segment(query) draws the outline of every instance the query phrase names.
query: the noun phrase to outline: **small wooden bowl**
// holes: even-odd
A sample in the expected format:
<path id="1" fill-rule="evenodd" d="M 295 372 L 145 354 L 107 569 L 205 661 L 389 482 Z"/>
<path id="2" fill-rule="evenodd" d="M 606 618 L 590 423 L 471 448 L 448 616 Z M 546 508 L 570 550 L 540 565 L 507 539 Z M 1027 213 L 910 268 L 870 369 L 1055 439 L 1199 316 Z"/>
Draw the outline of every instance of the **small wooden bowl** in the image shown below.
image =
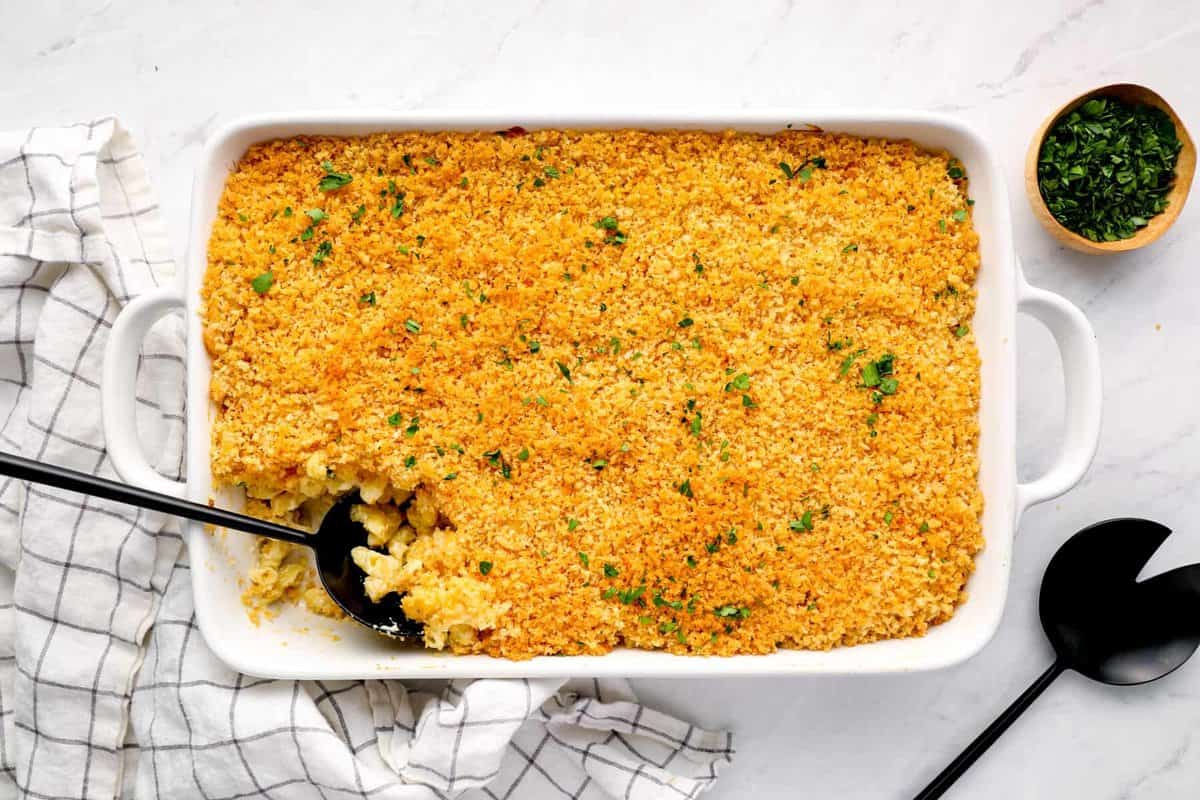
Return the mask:
<path id="1" fill-rule="evenodd" d="M 1155 241 L 1173 224 L 1183 208 L 1194 176 L 1196 164 L 1196 151 L 1195 146 L 1182 121 L 1168 103 L 1159 95 L 1146 87 L 1128 83 L 1109 85 L 1092 90 L 1069 101 L 1047 118 L 1034 136 L 1027 154 L 1025 172 L 1025 185 L 1028 198 L 1035 215 L 1050 234 L 1061 243 L 1080 252 L 1096 255 L 1128 251 L 1142 247 Z M 1152 218 L 1130 238 L 1109 242 L 1095 242 L 1068 229 L 1056 220 L 1047 207 L 1038 186 L 1037 166 L 1042 145 L 1050 129 L 1065 115 L 1096 96 L 1113 96 L 1127 103 L 1155 106 L 1165 112 L 1175 126 L 1176 135 L 1182 145 L 1177 159 L 1174 184 L 1168 195 L 1168 206 Z"/>

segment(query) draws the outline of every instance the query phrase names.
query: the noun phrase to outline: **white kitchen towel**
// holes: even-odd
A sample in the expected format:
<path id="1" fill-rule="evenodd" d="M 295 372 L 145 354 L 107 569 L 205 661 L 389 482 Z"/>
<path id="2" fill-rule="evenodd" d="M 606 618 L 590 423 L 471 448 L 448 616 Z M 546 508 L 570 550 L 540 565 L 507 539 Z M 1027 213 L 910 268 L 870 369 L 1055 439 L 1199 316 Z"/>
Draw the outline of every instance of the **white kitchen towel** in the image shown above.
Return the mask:
<path id="1" fill-rule="evenodd" d="M 167 516 L 0 478 L 0 795 L 57 798 L 371 798 L 693 798 L 709 787 L 734 754 L 729 733 L 706 731 L 638 705 L 624 681 L 455 681 L 436 693 L 410 691 L 398 683 L 379 681 L 295 682 L 257 679 L 235 673 L 213 657 L 196 628 L 186 556 L 177 522 Z M 105 450 L 98 413 L 102 353 L 114 316 L 130 298 L 174 277 L 174 261 L 141 158 L 130 136 L 110 117 L 76 125 L 0 133 L 0 448 L 106 477 L 116 477 Z M 166 320 L 153 330 L 143 349 L 137 391 L 139 433 L 161 472 L 178 478 L 183 467 L 183 340 L 180 320 Z"/>

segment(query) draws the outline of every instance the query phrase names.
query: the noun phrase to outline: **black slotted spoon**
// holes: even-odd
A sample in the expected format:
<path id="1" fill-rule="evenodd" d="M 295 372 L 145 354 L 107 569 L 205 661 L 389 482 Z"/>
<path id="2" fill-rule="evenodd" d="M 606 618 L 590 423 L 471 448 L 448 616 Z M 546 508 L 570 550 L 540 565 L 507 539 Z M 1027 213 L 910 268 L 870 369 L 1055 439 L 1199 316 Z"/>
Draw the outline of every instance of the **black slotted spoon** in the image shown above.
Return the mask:
<path id="1" fill-rule="evenodd" d="M 354 547 L 367 545 L 367 531 L 350 517 L 350 508 L 361 500 L 356 492 L 340 497 L 323 519 L 317 531 L 313 534 L 217 508 L 188 501 L 80 472 L 0 452 L 0 474 L 65 490 L 102 498 L 168 514 L 308 547 L 314 551 L 319 577 L 328 594 L 350 618 L 380 634 L 397 639 L 421 639 L 424 626 L 405 617 L 397 595 L 389 594 L 377 603 L 371 602 L 364 591 L 363 573 L 350 557 Z"/>
<path id="2" fill-rule="evenodd" d="M 1180 567 L 1139 582 L 1136 577 L 1170 533 L 1168 527 L 1145 519 L 1125 518 L 1098 523 L 1075 534 L 1056 552 L 1043 575 L 1039 603 L 1040 621 L 1056 653 L 1055 662 L 919 794 L 914 800 L 933 800 L 942 796 L 1058 676 L 1070 668 L 1095 681 L 1121 686 L 1143 684 L 1168 675 L 1188 660 L 1200 644 L 1200 563 Z"/>

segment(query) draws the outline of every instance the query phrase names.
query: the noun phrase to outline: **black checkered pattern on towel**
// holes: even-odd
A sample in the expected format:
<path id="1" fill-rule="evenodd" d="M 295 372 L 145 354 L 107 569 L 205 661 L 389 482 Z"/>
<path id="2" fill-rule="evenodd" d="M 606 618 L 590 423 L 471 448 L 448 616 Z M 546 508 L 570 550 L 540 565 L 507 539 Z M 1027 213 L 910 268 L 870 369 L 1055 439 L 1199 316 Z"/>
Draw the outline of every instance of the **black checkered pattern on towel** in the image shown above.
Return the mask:
<path id="1" fill-rule="evenodd" d="M 734 754 L 729 734 L 705 731 L 637 704 L 623 681 L 494 680 L 453 682 L 437 691 L 411 691 L 395 681 L 298 682 L 257 679 L 232 672 L 213 657 L 196 628 L 186 556 L 176 520 L 103 501 L 0 478 L 0 791 L 35 798 L 316 798 L 579 798 L 696 798 Z M 113 319 L 128 299 L 175 277 L 172 255 L 144 167 L 132 140 L 112 118 L 0 135 L 0 449 L 114 478 L 100 427 L 99 387 L 102 353 Z M 166 320 L 154 329 L 143 347 L 137 391 L 139 435 L 164 475 L 179 477 L 183 466 L 183 339 L 179 320 Z"/>

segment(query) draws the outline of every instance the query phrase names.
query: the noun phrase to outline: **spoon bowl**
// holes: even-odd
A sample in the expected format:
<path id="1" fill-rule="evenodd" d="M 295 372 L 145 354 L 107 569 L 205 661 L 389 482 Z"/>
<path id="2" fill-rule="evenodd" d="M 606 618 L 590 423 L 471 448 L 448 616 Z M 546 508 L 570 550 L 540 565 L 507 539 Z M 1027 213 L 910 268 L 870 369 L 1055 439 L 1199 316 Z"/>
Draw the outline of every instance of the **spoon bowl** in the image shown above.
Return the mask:
<path id="1" fill-rule="evenodd" d="M 355 547 L 367 546 L 367 531 L 362 525 L 352 519 L 350 513 L 354 504 L 362 502 L 356 491 L 338 499 L 322 520 L 312 542 L 318 573 L 327 593 L 348 616 L 378 633 L 396 639 L 420 639 L 423 629 L 420 624 L 408 619 L 402 609 L 400 596 L 390 593 L 378 602 L 372 602 L 364 590 L 364 574 L 350 556 Z"/>
<path id="2" fill-rule="evenodd" d="M 0 475 L 111 500 L 200 522 L 279 540 L 313 549 L 318 573 L 324 587 L 336 604 L 354 621 L 382 635 L 396 639 L 421 639 L 423 627 L 405 617 L 399 597 L 391 593 L 378 603 L 371 602 L 364 591 L 364 574 L 351 557 L 353 548 L 367 545 L 367 530 L 350 516 L 351 506 L 361 501 L 357 492 L 346 495 L 337 501 L 324 518 L 316 533 L 311 535 L 300 530 L 60 467 L 0 452 Z"/>
<path id="3" fill-rule="evenodd" d="M 1061 673 L 1071 668 L 1091 679 L 1108 684 L 1126 686 L 1150 682 L 1166 676 L 1184 664 L 1200 646 L 1200 564 L 1183 566 L 1142 581 L 1136 580 L 1148 561 L 1170 534 L 1169 528 L 1150 520 L 1126 518 L 1097 523 L 1076 533 L 1055 553 L 1043 577 L 1038 610 L 1044 630 L 1056 653 L 1055 662 L 953 761 L 914 798 L 921 800 L 939 799 Z"/>
<path id="4" fill-rule="evenodd" d="M 1143 519 L 1115 519 L 1085 528 L 1066 542 L 1053 557 L 1043 578 L 1039 606 L 1042 625 L 1061 662 L 1089 678 L 1112 685 L 1136 685 L 1161 678 L 1184 664 L 1200 645 L 1200 564 L 1181 567 L 1138 582 L 1137 576 L 1171 531 L 1161 524 Z"/>

